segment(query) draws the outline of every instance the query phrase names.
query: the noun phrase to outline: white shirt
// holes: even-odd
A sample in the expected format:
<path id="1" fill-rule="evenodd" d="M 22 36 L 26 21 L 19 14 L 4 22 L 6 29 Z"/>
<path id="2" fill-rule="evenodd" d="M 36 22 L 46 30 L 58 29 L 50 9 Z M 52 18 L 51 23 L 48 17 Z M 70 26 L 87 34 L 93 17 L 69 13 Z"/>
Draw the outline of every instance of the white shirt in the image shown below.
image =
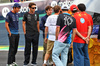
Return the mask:
<path id="1" fill-rule="evenodd" d="M 56 26 L 58 15 L 50 15 L 47 19 L 45 25 L 47 28 L 48 26 L 48 32 L 49 36 L 48 34 L 48 39 L 52 41 L 55 41 L 56 37 L 55 35 L 56 31 Z"/>

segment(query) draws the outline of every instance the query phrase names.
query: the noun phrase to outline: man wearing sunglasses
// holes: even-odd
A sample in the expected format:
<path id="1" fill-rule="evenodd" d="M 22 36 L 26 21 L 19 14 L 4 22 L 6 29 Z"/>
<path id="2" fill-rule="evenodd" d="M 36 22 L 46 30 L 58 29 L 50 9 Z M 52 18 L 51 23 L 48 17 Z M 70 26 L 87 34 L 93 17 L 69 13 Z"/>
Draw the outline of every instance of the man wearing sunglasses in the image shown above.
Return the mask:
<path id="1" fill-rule="evenodd" d="M 38 50 L 38 46 L 39 34 L 40 30 L 39 32 L 39 14 L 35 12 L 36 6 L 36 4 L 34 3 L 29 3 L 29 12 L 25 13 L 23 17 L 23 29 L 25 37 L 25 50 L 24 54 L 25 58 L 24 62 L 24 66 L 27 66 L 29 62 L 30 58 L 31 50 L 31 42 L 32 44 L 32 49 L 33 47 L 32 51 L 33 49 L 32 54 L 32 60 L 31 65 L 33 66 L 37 66 L 36 62 Z"/>
<path id="2" fill-rule="evenodd" d="M 17 64 L 15 62 L 15 56 L 17 52 L 18 45 L 19 41 L 19 34 L 18 30 L 19 30 L 18 24 L 19 20 L 19 16 L 18 12 L 19 12 L 21 6 L 19 5 L 21 4 L 15 3 L 13 6 L 13 10 L 8 13 L 6 17 L 6 21 L 5 19 L 6 23 L 5 21 L 5 26 L 8 32 L 9 42 L 9 46 L 8 59 L 7 66 L 17 66 Z"/>

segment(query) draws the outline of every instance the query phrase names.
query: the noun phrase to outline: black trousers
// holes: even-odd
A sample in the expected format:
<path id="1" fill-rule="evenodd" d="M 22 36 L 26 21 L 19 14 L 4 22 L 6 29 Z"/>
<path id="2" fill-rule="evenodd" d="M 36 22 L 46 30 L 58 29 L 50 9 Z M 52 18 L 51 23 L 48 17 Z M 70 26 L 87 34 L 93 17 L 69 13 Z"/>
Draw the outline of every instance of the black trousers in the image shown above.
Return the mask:
<path id="1" fill-rule="evenodd" d="M 36 62 L 38 51 L 38 43 L 39 37 L 39 33 L 35 33 L 37 34 L 31 35 L 26 34 L 25 37 L 25 46 L 24 57 L 25 55 L 24 65 L 27 65 L 28 64 L 30 60 L 31 48 L 31 42 L 32 44 L 32 62 L 30 63 L 35 64 Z"/>
<path id="2" fill-rule="evenodd" d="M 11 36 L 10 38 L 8 34 L 9 40 L 9 47 L 8 58 L 8 62 L 6 63 L 10 64 L 14 62 L 15 62 L 15 56 L 17 52 L 19 40 L 19 34 L 11 34 Z"/>

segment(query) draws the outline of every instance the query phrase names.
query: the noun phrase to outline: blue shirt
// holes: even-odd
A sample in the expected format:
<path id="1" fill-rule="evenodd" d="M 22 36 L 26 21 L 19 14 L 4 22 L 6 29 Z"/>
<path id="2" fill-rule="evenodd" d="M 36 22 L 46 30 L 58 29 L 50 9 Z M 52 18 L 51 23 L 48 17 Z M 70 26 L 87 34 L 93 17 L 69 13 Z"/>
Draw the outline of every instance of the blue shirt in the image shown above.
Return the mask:
<path id="1" fill-rule="evenodd" d="M 7 14 L 6 18 L 6 22 L 10 23 L 9 24 L 9 26 L 11 33 L 12 34 L 18 34 L 18 30 L 19 28 L 18 27 L 19 17 L 18 13 L 14 13 L 11 11 Z"/>
<path id="2" fill-rule="evenodd" d="M 41 30 L 43 31 L 43 38 L 45 38 L 45 33 L 44 35 L 45 27 L 46 20 L 48 16 L 49 15 L 45 15 L 45 16 L 41 18 L 40 29 Z"/>

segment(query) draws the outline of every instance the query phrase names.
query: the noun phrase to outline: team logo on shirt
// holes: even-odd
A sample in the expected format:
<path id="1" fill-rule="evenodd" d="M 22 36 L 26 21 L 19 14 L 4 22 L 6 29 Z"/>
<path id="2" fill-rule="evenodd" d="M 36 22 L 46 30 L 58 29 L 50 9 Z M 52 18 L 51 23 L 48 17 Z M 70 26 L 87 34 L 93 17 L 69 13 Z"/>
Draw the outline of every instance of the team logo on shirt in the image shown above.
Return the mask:
<path id="1" fill-rule="evenodd" d="M 65 16 L 64 21 L 65 19 L 64 24 L 64 25 L 68 25 L 68 26 L 72 24 L 73 21 L 72 18 L 66 15 Z"/>
<path id="2" fill-rule="evenodd" d="M 82 17 L 80 20 L 81 23 L 84 23 L 85 21 L 84 17 L 83 19 Z"/>

